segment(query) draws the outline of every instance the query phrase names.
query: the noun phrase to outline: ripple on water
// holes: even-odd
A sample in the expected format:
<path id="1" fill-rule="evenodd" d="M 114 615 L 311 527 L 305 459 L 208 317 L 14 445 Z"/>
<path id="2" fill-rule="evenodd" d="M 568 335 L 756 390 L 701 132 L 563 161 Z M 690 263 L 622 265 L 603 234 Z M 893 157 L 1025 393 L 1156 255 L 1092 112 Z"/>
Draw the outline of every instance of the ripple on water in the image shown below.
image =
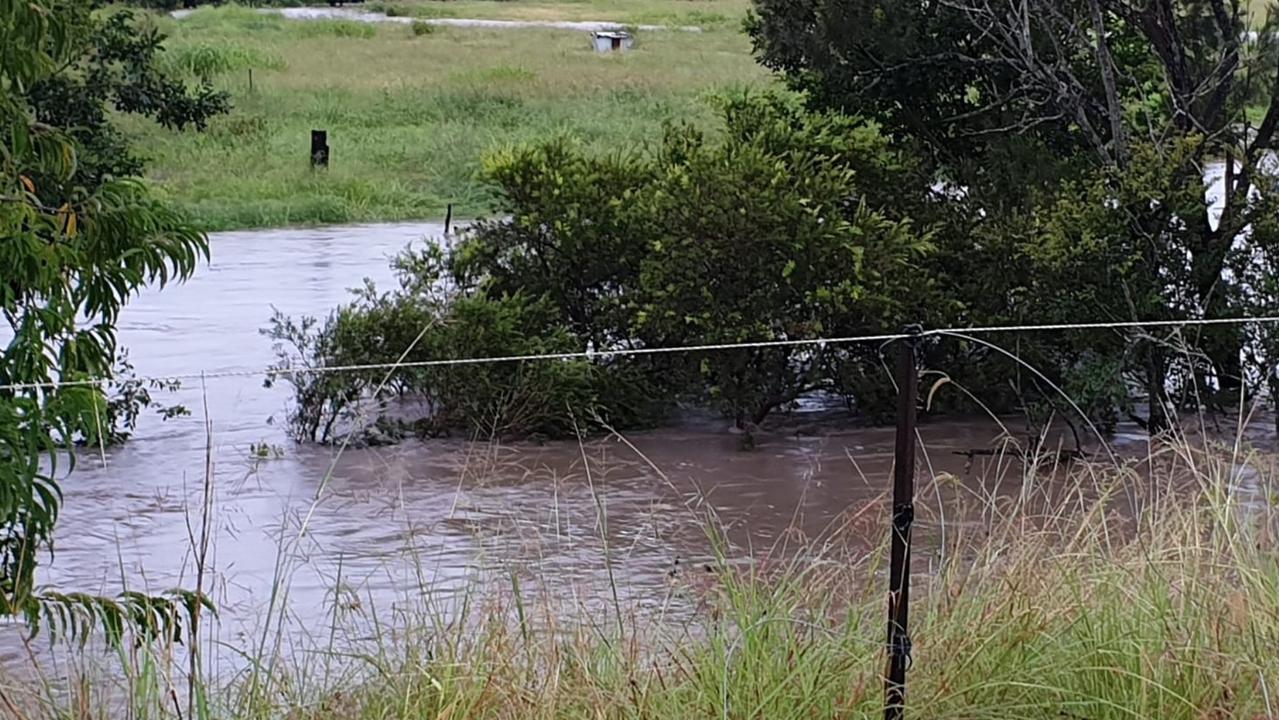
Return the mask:
<path id="1" fill-rule="evenodd" d="M 337 594 L 356 595 L 362 608 L 386 609 L 466 590 L 479 574 L 542 580 L 553 593 L 607 587 L 604 558 L 606 546 L 627 597 L 642 603 L 667 596 L 674 559 L 707 558 L 711 549 L 701 523 L 709 504 L 715 507 L 739 556 L 786 540 L 793 525 L 803 537 L 819 537 L 852 510 L 882 499 L 890 476 L 893 430 L 854 426 L 838 413 L 820 407 L 759 436 L 759 450 L 743 454 L 720 418 L 696 414 L 677 427 L 628 435 L 633 446 L 602 438 L 586 443 L 477 445 L 455 440 L 408 442 L 393 448 L 349 450 L 335 460 L 333 449 L 292 445 L 278 424 L 288 400 L 283 388 L 264 389 L 258 376 L 192 381 L 162 402 L 185 404 L 195 416 L 166 421 L 144 416 L 133 441 L 100 457 L 86 455 L 64 483 L 66 495 L 55 558 L 42 569 L 41 582 L 60 588 L 118 591 L 123 586 L 158 589 L 195 584 L 187 521 L 197 529 L 206 461 L 212 469 L 213 518 L 209 577 L 212 596 L 224 609 L 217 632 L 229 642 L 253 633 L 272 594 L 281 548 L 292 548 L 288 577 L 290 608 L 299 633 L 324 624 Z M 259 333 L 275 307 L 288 314 L 326 313 L 366 276 L 384 285 L 392 278 L 386 259 L 411 242 L 443 232 L 437 223 L 223 233 L 212 237 L 213 266 L 184 285 L 143 293 L 125 309 L 119 334 L 141 376 L 161 376 L 230 368 L 263 368 L 273 360 L 271 342 Z M 986 465 L 951 453 L 988 446 L 999 430 L 991 422 L 923 424 L 920 430 L 933 472 L 953 472 L 969 485 L 980 485 Z M 284 457 L 261 460 L 251 457 L 250 444 L 282 445 Z M 607 544 L 601 540 L 600 506 L 607 514 Z M 583 471 L 584 454 L 592 470 L 589 483 Z"/>

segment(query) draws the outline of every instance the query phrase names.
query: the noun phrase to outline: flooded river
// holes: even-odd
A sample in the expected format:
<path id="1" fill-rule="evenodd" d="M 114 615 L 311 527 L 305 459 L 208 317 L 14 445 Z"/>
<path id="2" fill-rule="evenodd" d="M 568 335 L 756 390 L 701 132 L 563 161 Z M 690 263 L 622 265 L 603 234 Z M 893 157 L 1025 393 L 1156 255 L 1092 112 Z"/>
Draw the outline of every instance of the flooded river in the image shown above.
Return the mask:
<path id="1" fill-rule="evenodd" d="M 199 545 L 202 486 L 211 464 L 212 511 L 205 586 L 221 608 L 218 635 L 240 646 L 261 630 L 275 589 L 287 588 L 285 633 L 306 636 L 325 624 L 336 603 L 386 613 L 408 601 L 456 592 L 478 575 L 552 577 L 558 590 L 590 598 L 604 591 L 607 547 L 621 592 L 639 605 L 663 603 L 677 561 L 694 568 L 708 556 L 709 544 L 699 519 L 713 505 L 733 544 L 730 554 L 743 557 L 794 539 L 817 537 L 871 502 L 882 500 L 889 486 L 893 430 L 861 427 L 831 411 L 800 412 L 761 435 L 758 450 L 743 453 L 726 420 L 694 414 L 668 429 L 578 443 L 500 445 L 454 439 L 413 442 L 390 448 L 349 449 L 335 460 L 333 448 L 294 445 L 286 439 L 281 422 L 288 400 L 287 387 L 264 388 L 261 375 L 198 380 L 157 399 L 190 407 L 193 415 L 165 421 L 148 414 L 132 440 L 120 448 L 85 453 L 64 484 L 66 495 L 54 559 L 41 567 L 40 582 L 54 587 L 114 594 L 126 586 L 153 592 L 196 585 L 193 545 Z M 275 307 L 287 314 L 324 314 L 365 278 L 389 282 L 388 259 L 410 242 L 442 233 L 438 224 L 394 224 L 226 233 L 212 236 L 212 262 L 187 284 L 141 295 L 122 314 L 119 335 L 141 377 L 264 368 L 274 359 L 270 341 L 259 333 Z M 992 459 L 971 461 L 953 452 L 990 447 L 1000 430 L 993 422 L 924 423 L 923 483 L 940 472 L 954 473 L 965 488 L 979 494 L 997 491 Z M 936 533 L 935 515 L 923 509 L 921 535 Z M 281 449 L 261 459 L 250 449 L 258 443 Z M 875 542 L 884 528 L 867 526 L 866 543 Z M 1019 483 L 1015 469 L 1003 482 Z"/>
<path id="2" fill-rule="evenodd" d="M 86 451 L 64 484 L 66 494 L 54 558 L 40 570 L 42 584 L 113 594 L 125 586 L 152 591 L 195 585 L 192 535 L 198 537 L 207 449 L 212 468 L 213 505 L 208 580 L 228 640 L 254 633 L 279 578 L 287 577 L 291 612 L 301 627 L 326 616 L 336 596 L 358 597 L 359 604 L 388 607 L 427 586 L 443 593 L 458 588 L 477 571 L 515 567 L 589 590 L 604 571 L 597 498 L 607 512 L 609 544 L 624 591 L 635 598 L 660 597 L 677 557 L 688 563 L 707 555 L 707 540 L 691 509 L 713 505 L 740 548 L 770 546 L 792 525 L 815 536 L 849 510 L 881 495 L 890 476 L 892 430 L 859 428 L 820 413 L 788 419 L 753 452 L 742 453 L 726 422 L 715 416 L 690 417 L 676 427 L 617 439 L 595 439 L 588 443 L 494 445 L 456 440 L 412 442 L 393 448 L 349 449 L 333 464 L 334 449 L 291 444 L 281 423 L 288 400 L 287 387 L 264 389 L 261 375 L 189 381 L 176 393 L 158 393 L 157 400 L 186 405 L 193 415 L 164 421 L 148 413 L 131 442 L 103 453 Z M 389 282 L 388 259 L 410 242 L 442 233 L 435 223 L 221 233 L 212 237 L 212 262 L 184 285 L 142 293 L 121 315 L 120 338 L 141 377 L 264 368 L 274 359 L 270 340 L 260 334 L 273 308 L 292 315 L 326 313 L 365 277 Z M 999 430 L 991 424 L 926 425 L 922 433 L 938 469 L 964 470 L 965 461 L 949 451 L 988 446 Z M 258 459 L 250 448 L 258 443 L 280 448 L 282 455 Z M 291 549 L 305 520 L 305 538 Z"/>

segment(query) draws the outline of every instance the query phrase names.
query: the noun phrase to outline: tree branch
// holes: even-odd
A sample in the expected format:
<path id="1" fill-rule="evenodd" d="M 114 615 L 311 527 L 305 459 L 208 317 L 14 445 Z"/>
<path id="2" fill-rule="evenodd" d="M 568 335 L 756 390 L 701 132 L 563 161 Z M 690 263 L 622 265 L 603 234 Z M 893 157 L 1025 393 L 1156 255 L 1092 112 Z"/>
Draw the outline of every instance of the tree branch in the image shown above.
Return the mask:
<path id="1" fill-rule="evenodd" d="M 1113 58 L 1110 51 L 1105 22 L 1099 0 L 1090 0 L 1090 7 L 1094 31 L 1096 36 L 1095 45 L 1096 56 L 1099 64 L 1106 98 L 1108 118 L 1110 122 L 1115 161 L 1121 166 L 1127 165 L 1128 153 L 1123 117 L 1123 111 L 1119 101 L 1115 78 L 1116 72 Z"/>

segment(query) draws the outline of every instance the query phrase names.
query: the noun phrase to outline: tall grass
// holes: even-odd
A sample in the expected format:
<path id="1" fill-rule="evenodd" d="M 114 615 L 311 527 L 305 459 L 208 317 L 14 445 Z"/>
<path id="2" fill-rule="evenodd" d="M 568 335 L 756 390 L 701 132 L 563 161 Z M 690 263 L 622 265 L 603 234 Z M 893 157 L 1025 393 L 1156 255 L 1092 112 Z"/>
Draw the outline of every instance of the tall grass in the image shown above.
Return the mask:
<path id="1" fill-rule="evenodd" d="M 312 20 L 298 23 L 294 29 L 295 33 L 304 38 L 318 38 L 327 37 L 368 39 L 377 36 L 377 29 L 374 25 L 362 22 L 345 20 Z"/>
<path id="2" fill-rule="evenodd" d="M 935 477 L 919 493 L 908 718 L 1269 718 L 1279 713 L 1279 518 L 1274 457 L 1181 436 L 1154 443 L 1148 455 L 1121 464 L 1033 462 L 1003 464 L 1007 476 L 987 478 L 978 492 L 948 476 Z M 821 537 L 801 538 L 795 530 L 771 547 L 747 553 L 732 547 L 713 513 L 687 512 L 704 526 L 714 558 L 705 566 L 676 566 L 661 597 L 618 594 L 613 577 L 588 598 L 564 592 L 564 580 L 512 568 L 444 600 L 424 586 L 407 594 L 392 618 L 360 605 L 345 587 L 339 560 L 329 623 L 293 645 L 306 651 L 282 656 L 272 625 L 249 647 L 240 647 L 242 675 L 199 678 L 200 717 L 366 720 L 393 718 L 855 718 L 880 716 L 882 699 L 885 545 L 865 539 L 887 537 L 888 508 L 882 499 L 851 508 Z M 170 647 L 122 654 L 114 677 L 83 675 L 67 688 L 32 684 L 6 688 L 1 700 L 24 708 L 25 717 L 108 717 L 167 718 L 180 716 L 181 656 Z M 280 623 L 288 613 L 284 599 L 273 604 Z M 287 571 L 276 593 L 287 598 Z"/>
<path id="3" fill-rule="evenodd" d="M 162 64 L 167 71 L 181 75 L 191 76 L 207 81 L 232 72 L 253 69 L 281 71 L 287 68 L 287 63 L 278 54 L 256 47 L 247 47 L 233 41 L 224 41 L 219 43 L 199 42 L 188 44 L 176 44 L 168 47 L 161 57 Z"/>

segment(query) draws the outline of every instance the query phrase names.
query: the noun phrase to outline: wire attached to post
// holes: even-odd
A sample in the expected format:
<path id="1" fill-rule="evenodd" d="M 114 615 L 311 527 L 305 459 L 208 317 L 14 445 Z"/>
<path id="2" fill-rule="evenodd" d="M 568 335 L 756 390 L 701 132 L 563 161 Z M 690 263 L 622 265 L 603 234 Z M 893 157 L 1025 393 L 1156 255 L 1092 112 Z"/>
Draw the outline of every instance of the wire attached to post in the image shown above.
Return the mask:
<path id="1" fill-rule="evenodd" d="M 911 552 L 911 531 L 914 520 L 914 487 L 918 393 L 918 348 L 925 333 L 920 325 L 911 325 L 904 328 L 904 338 L 899 348 L 897 367 L 898 403 L 895 450 L 887 638 L 886 647 L 888 659 L 885 675 L 885 720 L 899 720 L 903 715 L 906 693 L 906 673 L 912 663 L 912 644 L 908 629 Z"/>

